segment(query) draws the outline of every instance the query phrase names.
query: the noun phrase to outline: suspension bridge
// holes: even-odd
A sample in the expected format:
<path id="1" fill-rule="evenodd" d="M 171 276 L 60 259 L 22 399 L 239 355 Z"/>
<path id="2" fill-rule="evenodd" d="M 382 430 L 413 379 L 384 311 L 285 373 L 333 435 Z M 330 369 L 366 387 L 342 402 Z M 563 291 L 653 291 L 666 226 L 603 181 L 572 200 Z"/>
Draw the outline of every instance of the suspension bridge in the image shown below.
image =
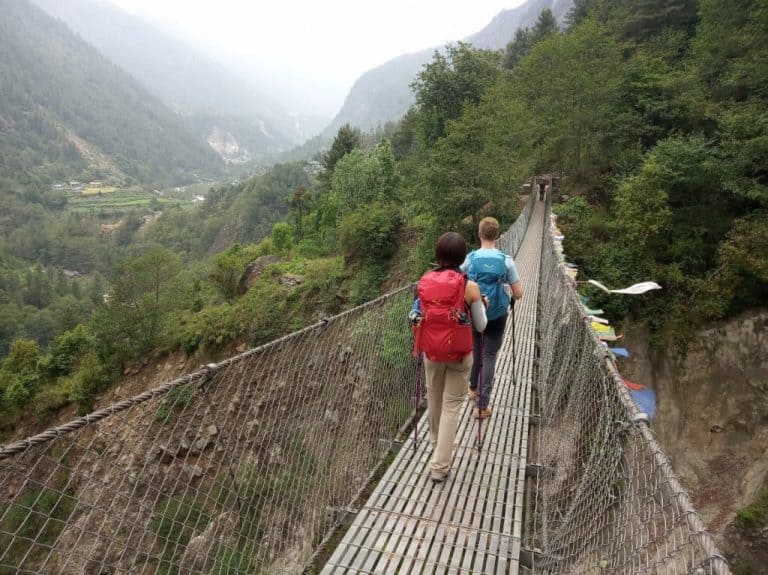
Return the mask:
<path id="1" fill-rule="evenodd" d="M 492 418 L 483 422 L 481 443 L 469 401 L 463 411 L 455 445 L 453 470 L 445 483 L 433 484 L 428 475 L 429 443 L 414 393 L 417 374 L 406 317 L 413 297 L 409 286 L 277 340 L 29 438 L 0 447 L 0 574 L 13 573 L 164 573 L 404 573 L 729 574 L 729 570 L 605 349 L 589 326 L 576 293 L 560 265 L 549 232 L 548 207 L 531 196 L 521 216 L 499 242 L 499 248 L 515 256 L 526 291 L 510 322 L 497 365 Z"/>

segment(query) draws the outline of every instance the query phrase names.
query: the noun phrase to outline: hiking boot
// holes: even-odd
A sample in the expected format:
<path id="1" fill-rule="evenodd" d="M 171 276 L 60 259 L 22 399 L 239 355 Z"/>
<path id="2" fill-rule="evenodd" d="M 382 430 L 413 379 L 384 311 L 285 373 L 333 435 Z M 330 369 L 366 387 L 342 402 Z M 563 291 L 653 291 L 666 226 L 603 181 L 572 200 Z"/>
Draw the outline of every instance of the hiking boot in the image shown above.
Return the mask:
<path id="1" fill-rule="evenodd" d="M 431 471 L 430 474 L 430 478 L 433 483 L 440 483 L 446 480 L 449 474 L 450 473 L 440 473 L 435 471 Z"/>
<path id="2" fill-rule="evenodd" d="M 475 418 L 480 420 L 485 419 L 490 417 L 492 413 L 492 410 L 490 406 L 483 409 L 475 409 L 474 412 Z"/>
<path id="3" fill-rule="evenodd" d="M 477 393 L 477 389 L 475 388 L 470 387 L 468 391 L 468 396 L 471 401 L 476 401 L 478 396 Z"/>

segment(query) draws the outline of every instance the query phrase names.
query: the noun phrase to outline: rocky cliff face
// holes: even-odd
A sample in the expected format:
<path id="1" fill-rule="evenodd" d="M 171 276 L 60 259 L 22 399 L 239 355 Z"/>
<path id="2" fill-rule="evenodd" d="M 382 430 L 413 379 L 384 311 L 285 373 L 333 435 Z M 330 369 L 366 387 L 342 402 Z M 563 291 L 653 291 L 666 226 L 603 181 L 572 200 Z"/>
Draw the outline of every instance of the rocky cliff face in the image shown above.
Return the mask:
<path id="1" fill-rule="evenodd" d="M 753 312 L 736 319 L 714 325 L 698 334 L 686 358 L 682 359 L 663 353 L 649 351 L 645 329 L 637 327 L 627 330 L 627 346 L 634 356 L 621 367 L 622 373 L 629 378 L 652 387 L 657 392 L 657 413 L 653 426 L 674 468 L 689 491 L 699 512 L 723 551 L 732 562 L 737 573 L 768 573 L 768 529 L 744 530 L 736 520 L 736 511 L 756 501 L 768 482 L 768 312 Z"/>
<path id="2" fill-rule="evenodd" d="M 212 149 L 228 164 L 238 164 L 247 162 L 250 158 L 247 150 L 242 148 L 233 134 L 216 126 L 211 131 L 207 140 Z"/>

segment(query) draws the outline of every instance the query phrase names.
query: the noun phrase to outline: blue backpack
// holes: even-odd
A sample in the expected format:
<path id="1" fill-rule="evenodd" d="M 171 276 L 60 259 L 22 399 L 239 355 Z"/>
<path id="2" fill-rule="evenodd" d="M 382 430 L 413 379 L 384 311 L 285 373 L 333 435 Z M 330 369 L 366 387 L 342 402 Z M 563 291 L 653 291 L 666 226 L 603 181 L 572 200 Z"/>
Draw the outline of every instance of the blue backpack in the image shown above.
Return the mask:
<path id="1" fill-rule="evenodd" d="M 490 320 L 499 318 L 507 314 L 510 301 L 509 293 L 505 287 L 507 283 L 507 270 L 504 252 L 497 250 L 486 255 L 474 251 L 469 254 L 469 262 L 468 275 L 469 279 L 478 283 L 481 293 L 488 298 L 488 306 L 486 312 L 487 318 Z"/>

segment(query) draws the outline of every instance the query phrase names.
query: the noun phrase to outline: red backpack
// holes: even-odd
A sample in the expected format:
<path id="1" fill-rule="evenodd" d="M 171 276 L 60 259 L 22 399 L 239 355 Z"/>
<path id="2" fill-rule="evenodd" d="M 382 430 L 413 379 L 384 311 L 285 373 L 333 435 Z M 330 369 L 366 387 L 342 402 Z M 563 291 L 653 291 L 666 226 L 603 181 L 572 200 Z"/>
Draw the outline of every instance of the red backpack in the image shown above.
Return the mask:
<path id="1" fill-rule="evenodd" d="M 452 268 L 426 272 L 419 282 L 417 288 L 422 318 L 415 330 L 414 356 L 423 351 L 432 362 L 453 362 L 460 361 L 473 350 L 473 338 L 469 313 L 465 300 L 466 276 Z"/>

